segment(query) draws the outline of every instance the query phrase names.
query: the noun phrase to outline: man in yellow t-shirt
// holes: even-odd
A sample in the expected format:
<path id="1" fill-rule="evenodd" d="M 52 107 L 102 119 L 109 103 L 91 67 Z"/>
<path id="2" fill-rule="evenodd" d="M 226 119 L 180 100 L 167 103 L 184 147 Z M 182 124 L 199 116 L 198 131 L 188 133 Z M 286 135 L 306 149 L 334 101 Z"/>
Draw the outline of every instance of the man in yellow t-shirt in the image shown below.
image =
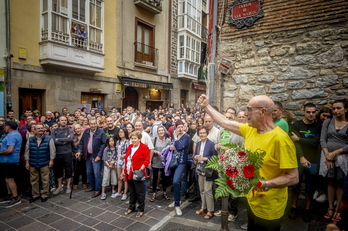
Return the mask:
<path id="1" fill-rule="evenodd" d="M 201 95 L 197 102 L 220 126 L 237 134 L 245 137 L 245 147 L 253 151 L 260 149 L 265 151 L 264 164 L 260 172 L 261 176 L 267 179 L 266 181 L 261 181 L 261 187 L 262 191 L 256 191 L 253 196 L 251 192 L 247 197 L 249 206 L 248 213 L 248 230 L 268 230 L 266 231 L 280 230 L 281 224 L 288 198 L 287 187 L 298 183 L 298 174 L 295 147 L 293 143 L 287 134 L 273 123 L 272 117 L 272 113 L 274 109 L 274 102 L 267 96 L 262 95 L 253 97 L 248 103 L 245 113 L 248 124 L 240 124 L 234 121 L 230 121 L 221 114 L 212 108 L 209 104 L 209 100 L 207 96 Z"/>

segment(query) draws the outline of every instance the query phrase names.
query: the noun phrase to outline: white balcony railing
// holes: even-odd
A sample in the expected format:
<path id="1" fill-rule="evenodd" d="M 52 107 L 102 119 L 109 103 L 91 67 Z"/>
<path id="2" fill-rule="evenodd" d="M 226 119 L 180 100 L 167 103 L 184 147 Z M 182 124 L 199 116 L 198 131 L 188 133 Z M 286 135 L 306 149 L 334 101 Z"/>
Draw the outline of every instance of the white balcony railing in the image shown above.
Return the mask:
<path id="1" fill-rule="evenodd" d="M 73 69 L 81 71 L 81 70 L 89 72 L 102 72 L 104 69 L 104 55 L 102 54 L 103 48 L 103 44 L 96 42 L 91 41 L 87 39 L 82 39 L 74 36 L 70 34 L 52 30 L 49 37 L 49 30 L 43 28 L 41 32 L 40 55 L 40 63 L 43 65 L 47 65 L 60 66 L 58 67 Z"/>

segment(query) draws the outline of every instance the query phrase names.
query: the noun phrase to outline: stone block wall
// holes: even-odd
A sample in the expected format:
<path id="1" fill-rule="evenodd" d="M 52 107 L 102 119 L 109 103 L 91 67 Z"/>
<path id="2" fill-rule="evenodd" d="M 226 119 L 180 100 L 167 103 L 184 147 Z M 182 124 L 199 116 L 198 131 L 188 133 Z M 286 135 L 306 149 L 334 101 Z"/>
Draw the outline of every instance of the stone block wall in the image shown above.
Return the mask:
<path id="1" fill-rule="evenodd" d="M 308 102 L 313 102 L 319 107 L 328 106 L 334 100 L 348 97 L 348 2 L 343 0 L 323 1 L 299 1 L 277 0 L 269 1 L 265 0 L 263 7 L 265 16 L 255 22 L 254 26 L 238 29 L 233 25 L 227 23 L 230 14 L 223 2 L 230 4 L 234 1 L 220 1 L 220 17 L 225 21 L 218 21 L 221 27 L 218 48 L 217 65 L 223 57 L 230 60 L 234 63 L 232 69 L 228 74 L 223 76 L 218 71 L 216 75 L 221 77 L 216 85 L 216 91 L 223 91 L 223 97 L 215 98 L 216 104 L 225 109 L 230 106 L 239 107 L 246 104 L 251 97 L 262 94 L 268 95 L 274 100 L 281 101 L 286 109 L 292 111 L 296 117 L 302 115 L 303 105 Z M 221 17 L 221 13 L 225 13 L 225 17 Z"/>

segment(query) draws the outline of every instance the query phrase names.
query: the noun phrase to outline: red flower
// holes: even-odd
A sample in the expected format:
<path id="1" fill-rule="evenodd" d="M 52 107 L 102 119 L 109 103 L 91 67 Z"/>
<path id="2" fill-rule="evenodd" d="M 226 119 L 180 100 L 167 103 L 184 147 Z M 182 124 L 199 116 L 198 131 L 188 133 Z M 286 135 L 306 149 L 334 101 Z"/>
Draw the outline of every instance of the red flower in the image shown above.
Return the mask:
<path id="1" fill-rule="evenodd" d="M 228 158 L 224 155 L 221 155 L 220 157 L 220 161 L 224 161 Z"/>
<path id="2" fill-rule="evenodd" d="M 228 165 L 225 173 L 227 173 L 225 174 L 231 177 L 236 177 L 238 174 L 238 169 L 235 167 L 230 166 L 232 165 Z"/>
<path id="3" fill-rule="evenodd" d="M 242 170 L 244 175 L 246 176 L 244 177 L 251 178 L 254 176 L 254 172 L 256 171 L 255 167 L 253 165 L 247 164 L 249 165 L 245 165 Z"/>
<path id="4" fill-rule="evenodd" d="M 237 157 L 239 161 L 244 162 L 246 161 L 247 157 L 248 157 L 246 153 L 242 151 L 241 151 L 237 153 Z"/>
<path id="5" fill-rule="evenodd" d="M 228 179 L 227 178 L 226 183 L 231 189 L 235 189 L 234 184 L 234 182 L 232 180 Z"/>
<path id="6" fill-rule="evenodd" d="M 256 186 L 258 188 L 260 188 L 262 185 L 263 184 L 259 181 Z"/>

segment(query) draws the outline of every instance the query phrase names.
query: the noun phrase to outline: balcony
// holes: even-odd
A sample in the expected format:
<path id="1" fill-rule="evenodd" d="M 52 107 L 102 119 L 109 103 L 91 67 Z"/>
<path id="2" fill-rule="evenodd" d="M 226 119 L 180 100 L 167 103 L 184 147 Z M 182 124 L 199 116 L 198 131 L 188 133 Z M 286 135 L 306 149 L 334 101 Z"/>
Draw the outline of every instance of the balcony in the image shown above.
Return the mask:
<path id="1" fill-rule="evenodd" d="M 134 4 L 154 14 L 158 14 L 161 13 L 162 9 L 162 0 L 134 0 Z"/>
<path id="2" fill-rule="evenodd" d="M 136 42 L 134 43 L 135 47 L 135 65 L 141 67 L 152 69 L 157 69 L 158 67 L 158 57 L 159 51 L 158 49 L 145 44 L 138 42 Z"/>
<path id="3" fill-rule="evenodd" d="M 101 72 L 104 70 L 104 55 L 102 52 L 103 48 L 103 44 L 91 41 L 87 39 L 82 39 L 74 37 L 70 34 L 52 30 L 50 35 L 48 29 L 42 29 L 41 34 L 42 38 L 40 44 L 40 65 L 50 65 L 58 67 L 65 67 L 63 68 L 73 69 L 77 71 L 92 72 L 92 73 Z"/>

